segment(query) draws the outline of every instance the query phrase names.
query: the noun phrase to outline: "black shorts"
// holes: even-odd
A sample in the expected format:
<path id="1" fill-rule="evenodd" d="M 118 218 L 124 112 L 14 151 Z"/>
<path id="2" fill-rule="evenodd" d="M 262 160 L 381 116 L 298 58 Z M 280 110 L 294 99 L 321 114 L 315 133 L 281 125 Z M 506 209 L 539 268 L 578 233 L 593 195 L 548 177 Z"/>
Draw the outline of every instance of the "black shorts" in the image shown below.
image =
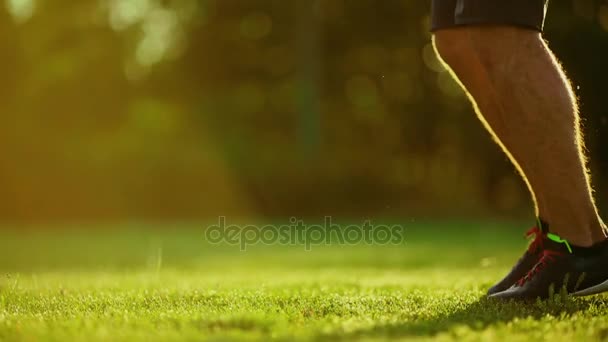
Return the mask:
<path id="1" fill-rule="evenodd" d="M 465 25 L 482 25 L 487 24 L 519 26 L 535 30 L 542 31 L 548 2 L 548 0 L 432 0 L 432 22 L 431 31 L 447 28 Z"/>

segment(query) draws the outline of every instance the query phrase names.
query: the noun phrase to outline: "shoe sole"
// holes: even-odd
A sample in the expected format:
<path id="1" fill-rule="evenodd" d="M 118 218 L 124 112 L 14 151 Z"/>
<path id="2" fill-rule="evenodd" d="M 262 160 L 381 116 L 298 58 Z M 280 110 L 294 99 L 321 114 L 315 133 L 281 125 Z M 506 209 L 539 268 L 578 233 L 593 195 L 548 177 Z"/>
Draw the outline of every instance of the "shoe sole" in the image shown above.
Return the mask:
<path id="1" fill-rule="evenodd" d="M 607 280 L 602 283 L 588 288 L 580 291 L 575 292 L 571 295 L 576 296 L 587 296 L 601 293 L 606 292 L 608 291 L 608 280 Z"/>

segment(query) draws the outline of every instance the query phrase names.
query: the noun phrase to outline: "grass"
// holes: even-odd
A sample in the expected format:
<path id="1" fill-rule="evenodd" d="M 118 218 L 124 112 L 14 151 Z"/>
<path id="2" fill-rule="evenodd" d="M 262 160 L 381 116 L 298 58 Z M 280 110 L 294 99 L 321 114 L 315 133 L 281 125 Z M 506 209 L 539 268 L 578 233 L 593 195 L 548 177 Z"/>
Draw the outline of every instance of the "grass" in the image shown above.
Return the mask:
<path id="1" fill-rule="evenodd" d="M 493 340 L 608 340 L 608 297 L 603 295 L 581 299 L 559 299 L 531 304 L 497 303 L 483 299 L 484 290 L 506 271 L 525 245 L 518 230 L 520 224 L 446 223 L 409 223 L 405 244 L 400 246 L 319 246 L 308 252 L 301 246 L 255 246 L 242 253 L 237 247 L 210 245 L 204 242 L 202 230 L 195 225 L 130 225 L 81 231 L 69 227 L 58 230 L 26 230 L 14 228 L 0 231 L 0 340 L 84 340 L 88 341 L 177 340 L 269 340 L 381 340 L 388 339 Z"/>

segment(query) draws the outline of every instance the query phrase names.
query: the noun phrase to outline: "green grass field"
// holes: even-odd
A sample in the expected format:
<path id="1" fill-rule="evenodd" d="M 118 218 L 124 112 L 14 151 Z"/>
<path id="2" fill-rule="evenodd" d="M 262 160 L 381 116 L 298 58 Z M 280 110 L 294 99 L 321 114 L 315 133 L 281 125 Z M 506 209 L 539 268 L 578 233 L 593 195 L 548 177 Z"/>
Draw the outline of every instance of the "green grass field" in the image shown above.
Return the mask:
<path id="1" fill-rule="evenodd" d="M 204 241 L 202 225 L 158 225 L 134 224 L 89 230 L 85 233 L 75 227 L 50 230 L 24 230 L 14 226 L 0 232 L 0 340 L 99 340 L 108 341 L 273 339 L 350 340 L 419 339 L 464 340 L 608 340 L 608 296 L 598 296 L 581 299 L 559 299 L 531 304 L 497 303 L 483 299 L 484 290 L 507 270 L 525 246 L 521 233 L 525 226 L 519 224 L 445 223 L 411 223 L 407 225 L 406 243 L 399 246 L 322 246 L 307 252 L 300 246 L 256 246 L 242 253 L 237 247 L 210 245 Z"/>

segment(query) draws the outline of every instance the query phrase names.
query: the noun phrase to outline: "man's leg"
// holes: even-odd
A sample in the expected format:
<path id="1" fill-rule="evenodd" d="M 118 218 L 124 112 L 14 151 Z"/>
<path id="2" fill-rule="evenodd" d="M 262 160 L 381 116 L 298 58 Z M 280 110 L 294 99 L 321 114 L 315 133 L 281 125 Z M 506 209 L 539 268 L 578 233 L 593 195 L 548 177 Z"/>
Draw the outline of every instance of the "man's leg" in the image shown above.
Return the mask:
<path id="1" fill-rule="evenodd" d="M 586 247 L 606 239 L 605 226 L 599 216 L 593 200 L 589 177 L 586 167 L 576 99 L 569 82 L 559 64 L 537 31 L 511 26 L 494 26 L 482 25 L 455 27 L 437 30 L 433 39 L 438 53 L 467 91 L 481 120 L 520 171 L 526 181 L 535 200 L 539 217 L 548 223 L 551 230 L 574 245 Z"/>

